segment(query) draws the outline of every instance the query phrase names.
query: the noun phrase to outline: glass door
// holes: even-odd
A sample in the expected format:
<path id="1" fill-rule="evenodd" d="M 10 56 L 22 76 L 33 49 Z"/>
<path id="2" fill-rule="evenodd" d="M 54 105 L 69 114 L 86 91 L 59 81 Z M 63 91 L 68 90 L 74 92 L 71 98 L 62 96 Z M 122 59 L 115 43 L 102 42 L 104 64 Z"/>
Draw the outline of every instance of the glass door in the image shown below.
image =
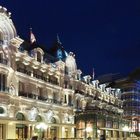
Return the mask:
<path id="1" fill-rule="evenodd" d="M 16 139 L 22 139 L 27 138 L 27 132 L 28 134 L 27 130 L 27 126 L 26 126 L 22 124 L 17 124 L 16 127 Z"/>

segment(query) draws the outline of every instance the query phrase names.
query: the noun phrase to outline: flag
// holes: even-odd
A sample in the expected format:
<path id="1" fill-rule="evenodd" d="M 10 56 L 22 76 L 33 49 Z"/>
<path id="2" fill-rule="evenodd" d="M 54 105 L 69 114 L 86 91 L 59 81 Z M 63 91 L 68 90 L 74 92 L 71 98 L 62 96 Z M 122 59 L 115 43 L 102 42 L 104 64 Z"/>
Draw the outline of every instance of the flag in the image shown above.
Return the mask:
<path id="1" fill-rule="evenodd" d="M 94 81 L 95 74 L 94 67 L 93 69 L 92 76 L 92 77 Z"/>
<path id="2" fill-rule="evenodd" d="M 32 45 L 35 41 L 36 43 L 36 39 L 35 36 L 32 31 L 32 29 L 30 29 L 30 41 Z"/>

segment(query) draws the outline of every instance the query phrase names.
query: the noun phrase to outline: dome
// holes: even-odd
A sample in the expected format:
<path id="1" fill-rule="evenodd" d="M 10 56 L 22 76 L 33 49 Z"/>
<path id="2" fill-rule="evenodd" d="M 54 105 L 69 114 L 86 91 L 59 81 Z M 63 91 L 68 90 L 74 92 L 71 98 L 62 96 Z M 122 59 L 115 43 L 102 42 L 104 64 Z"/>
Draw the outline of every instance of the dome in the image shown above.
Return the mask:
<path id="1" fill-rule="evenodd" d="M 8 10 L 7 9 L 1 6 L 0 7 L 0 41 L 4 41 L 5 39 L 9 41 L 13 38 L 17 36 L 16 30 L 12 21 L 10 17 L 11 15 L 11 13 L 6 11 Z"/>

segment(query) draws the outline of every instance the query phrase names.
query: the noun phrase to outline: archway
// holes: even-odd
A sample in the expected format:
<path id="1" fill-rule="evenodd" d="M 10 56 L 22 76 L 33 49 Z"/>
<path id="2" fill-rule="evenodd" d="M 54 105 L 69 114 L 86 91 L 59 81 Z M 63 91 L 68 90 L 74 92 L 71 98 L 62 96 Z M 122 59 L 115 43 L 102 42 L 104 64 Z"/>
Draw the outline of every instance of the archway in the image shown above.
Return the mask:
<path id="1" fill-rule="evenodd" d="M 22 123 L 18 123 L 17 125 L 16 123 L 16 139 L 20 139 L 27 138 L 28 127 L 26 125 Z M 19 112 L 18 112 L 16 116 L 16 119 L 19 121 L 25 121 L 25 117 L 23 113 Z"/>
<path id="2" fill-rule="evenodd" d="M 38 137 L 39 139 L 43 139 L 45 136 L 45 134 L 47 130 L 47 125 L 46 125 L 44 121 L 43 123 L 43 118 L 39 115 L 37 115 L 35 121 L 36 119 L 37 123 L 34 130 L 34 136 Z"/>
<path id="3" fill-rule="evenodd" d="M 51 126 L 48 130 L 49 134 L 48 132 L 48 137 L 52 139 L 55 137 L 58 137 L 58 127 L 53 124 L 56 124 L 57 123 L 57 119 L 55 117 L 51 117 L 51 118 L 50 122 L 55 126 Z"/>

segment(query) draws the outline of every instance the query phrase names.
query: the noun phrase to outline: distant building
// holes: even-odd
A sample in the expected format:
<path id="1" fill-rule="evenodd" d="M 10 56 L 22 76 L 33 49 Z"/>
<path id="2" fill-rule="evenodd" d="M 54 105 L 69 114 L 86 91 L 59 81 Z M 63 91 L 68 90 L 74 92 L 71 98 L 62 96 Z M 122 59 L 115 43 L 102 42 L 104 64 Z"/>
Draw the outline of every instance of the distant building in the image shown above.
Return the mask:
<path id="1" fill-rule="evenodd" d="M 123 110 L 124 108 L 123 118 L 127 119 L 131 121 L 131 131 L 135 134 L 140 136 L 140 69 L 138 69 L 134 71 L 125 78 L 120 79 L 113 82 L 112 87 L 119 88 L 120 88 L 122 92 L 121 96 L 123 103 Z"/>
<path id="2" fill-rule="evenodd" d="M 77 67 L 75 56 L 72 52 L 68 53 L 65 51 L 58 37 L 58 35 L 54 45 L 49 51 L 45 51 L 45 48 L 35 43 L 35 37 L 32 32 L 31 43 L 22 39 L 18 36 L 14 25 L 10 17 L 10 14 L 5 7 L 0 7 L 0 139 L 29 139 L 33 137 L 52 139 L 55 137 L 60 138 L 85 138 L 90 137 L 99 139 L 99 135 L 103 134 L 109 138 L 119 138 L 128 137 L 129 127 L 129 121 L 122 118 L 123 111 L 122 106 L 122 102 L 119 98 L 120 90 L 118 89 L 108 87 L 108 89 L 105 84 L 99 84 L 98 80 L 91 79 L 89 75 L 81 77 L 82 72 Z"/>

